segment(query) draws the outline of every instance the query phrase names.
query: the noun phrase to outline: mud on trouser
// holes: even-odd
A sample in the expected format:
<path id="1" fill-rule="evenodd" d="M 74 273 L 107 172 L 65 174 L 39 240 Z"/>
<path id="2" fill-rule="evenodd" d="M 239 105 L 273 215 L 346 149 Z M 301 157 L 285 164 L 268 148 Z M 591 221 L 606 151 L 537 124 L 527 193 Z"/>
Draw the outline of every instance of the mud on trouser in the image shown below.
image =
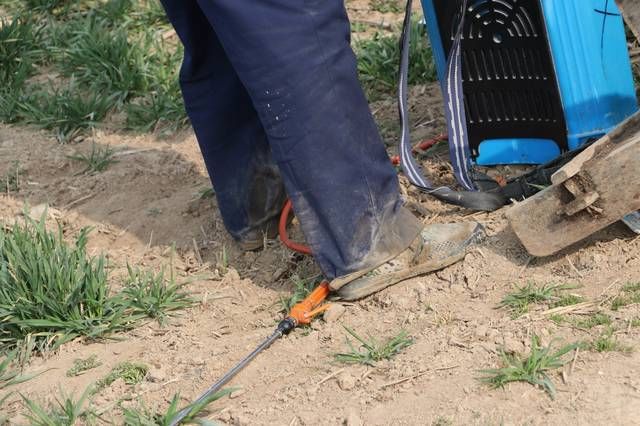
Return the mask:
<path id="1" fill-rule="evenodd" d="M 409 245 L 419 231 L 419 223 L 401 207 L 396 174 L 390 163 L 357 77 L 356 59 L 350 47 L 350 28 L 342 0 L 262 0 L 249 3 L 235 0 L 161 0 L 186 49 L 180 79 L 186 106 L 212 179 L 225 225 L 237 240 L 264 221 L 276 216 L 282 205 L 282 183 L 291 198 L 308 244 L 324 273 L 331 278 L 359 270 L 401 251 Z"/>

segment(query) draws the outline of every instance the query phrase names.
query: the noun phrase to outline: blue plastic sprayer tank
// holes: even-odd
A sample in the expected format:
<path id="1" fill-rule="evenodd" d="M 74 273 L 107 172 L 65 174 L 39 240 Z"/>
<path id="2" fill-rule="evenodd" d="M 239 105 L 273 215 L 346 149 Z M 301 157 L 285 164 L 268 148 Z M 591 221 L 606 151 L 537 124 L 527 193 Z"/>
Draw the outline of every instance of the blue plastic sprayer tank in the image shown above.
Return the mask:
<path id="1" fill-rule="evenodd" d="M 484 165 L 507 164 L 540 164 L 557 157 L 561 151 L 575 148 L 606 133 L 638 109 L 623 20 L 614 0 L 469 0 L 465 18 L 463 45 L 463 81 L 471 147 L 477 164 Z M 425 19 L 440 80 L 444 74 L 448 49 L 460 18 L 461 0 L 423 0 Z"/>

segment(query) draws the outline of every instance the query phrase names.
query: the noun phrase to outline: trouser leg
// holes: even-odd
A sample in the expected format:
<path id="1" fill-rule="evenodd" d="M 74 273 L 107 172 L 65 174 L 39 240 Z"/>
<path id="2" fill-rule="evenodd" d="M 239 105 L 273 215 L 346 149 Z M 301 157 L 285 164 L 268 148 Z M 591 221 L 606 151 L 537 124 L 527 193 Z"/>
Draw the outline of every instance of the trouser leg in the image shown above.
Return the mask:
<path id="1" fill-rule="evenodd" d="M 420 223 L 402 208 L 396 174 L 390 163 L 357 77 L 355 57 L 350 47 L 350 28 L 342 0 L 260 0 L 249 2 L 234 0 L 197 0 L 215 31 L 231 63 L 247 90 L 264 128 L 306 238 L 318 263 L 329 278 L 340 276 L 371 266 L 407 247 L 420 230 Z"/>
<path id="2" fill-rule="evenodd" d="M 265 224 L 275 219 L 282 207 L 285 197 L 284 189 L 278 168 L 271 158 L 271 152 L 264 129 L 250 98 L 221 45 L 214 30 L 195 0 L 161 0 L 168 16 L 184 46 L 185 53 L 180 75 L 180 83 L 187 112 L 193 127 L 212 181 L 223 220 L 227 229 L 236 239 L 241 240 L 264 229 Z"/>

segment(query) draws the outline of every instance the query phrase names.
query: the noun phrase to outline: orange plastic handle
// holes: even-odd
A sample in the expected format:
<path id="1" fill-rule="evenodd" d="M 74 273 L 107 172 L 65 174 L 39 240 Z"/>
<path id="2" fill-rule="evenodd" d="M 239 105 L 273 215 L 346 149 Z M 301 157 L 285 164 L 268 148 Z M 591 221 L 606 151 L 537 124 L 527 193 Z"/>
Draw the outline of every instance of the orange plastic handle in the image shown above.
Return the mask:
<path id="1" fill-rule="evenodd" d="M 309 324 L 313 317 L 324 311 L 328 308 L 328 304 L 326 305 L 320 306 L 326 299 L 330 291 L 328 282 L 324 281 L 309 294 L 305 299 L 294 306 L 289 313 L 289 317 L 293 318 L 298 324 Z"/>

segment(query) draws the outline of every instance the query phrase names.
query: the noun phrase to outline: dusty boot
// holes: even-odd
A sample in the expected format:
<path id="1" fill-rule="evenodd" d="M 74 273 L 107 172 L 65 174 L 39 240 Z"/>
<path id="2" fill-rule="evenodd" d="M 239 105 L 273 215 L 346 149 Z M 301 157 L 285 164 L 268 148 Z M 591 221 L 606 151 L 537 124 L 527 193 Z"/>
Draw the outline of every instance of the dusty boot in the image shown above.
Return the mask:
<path id="1" fill-rule="evenodd" d="M 264 248 L 265 240 L 271 240 L 276 238 L 278 234 L 278 229 L 279 217 L 265 222 L 260 229 L 253 229 L 246 233 L 246 234 L 242 239 L 238 240 L 239 247 L 244 251 L 256 251 Z"/>
<path id="2" fill-rule="evenodd" d="M 473 222 L 466 223 L 436 224 L 426 226 L 410 247 L 397 256 L 378 267 L 358 272 L 333 280 L 330 285 L 332 289 L 338 297 L 344 300 L 353 300 L 362 298 L 402 281 L 447 267 L 463 259 L 471 245 L 480 240 L 484 235 L 484 228 L 480 224 Z"/>

